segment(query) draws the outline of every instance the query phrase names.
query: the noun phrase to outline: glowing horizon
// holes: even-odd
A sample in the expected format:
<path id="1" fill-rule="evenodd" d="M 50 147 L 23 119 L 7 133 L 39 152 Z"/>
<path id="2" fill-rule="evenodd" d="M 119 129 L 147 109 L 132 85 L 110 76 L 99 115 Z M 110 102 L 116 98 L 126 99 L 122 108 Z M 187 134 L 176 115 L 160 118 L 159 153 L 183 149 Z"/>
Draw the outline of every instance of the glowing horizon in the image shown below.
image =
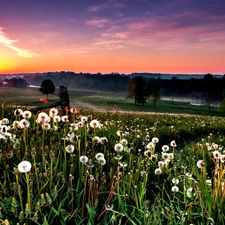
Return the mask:
<path id="1" fill-rule="evenodd" d="M 123 74 L 128 74 L 134 72 L 185 74 L 225 74 L 225 0 L 207 0 L 203 3 L 199 0 L 191 0 L 178 2 L 174 0 L 160 0 L 156 2 L 141 0 L 111 0 L 94 2 L 90 0 L 72 2 L 68 0 L 50 2 L 42 0 L 36 2 L 27 0 L 19 3 L 14 0 L 2 3 L 0 10 L 0 74 L 38 73 L 60 71 L 86 72 L 91 73 L 106 73 L 117 72 Z"/>

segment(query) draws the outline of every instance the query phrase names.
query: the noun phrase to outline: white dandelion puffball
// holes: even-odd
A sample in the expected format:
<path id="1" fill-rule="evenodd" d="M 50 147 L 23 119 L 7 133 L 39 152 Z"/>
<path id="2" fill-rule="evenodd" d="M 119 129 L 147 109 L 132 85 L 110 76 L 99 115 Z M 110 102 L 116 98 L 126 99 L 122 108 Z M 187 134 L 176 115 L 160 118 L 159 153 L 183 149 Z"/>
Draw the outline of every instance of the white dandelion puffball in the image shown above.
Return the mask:
<path id="1" fill-rule="evenodd" d="M 102 157 L 104 158 L 104 154 L 102 153 L 97 153 L 95 156 L 95 157 L 97 160 Z"/>
<path id="2" fill-rule="evenodd" d="M 148 149 L 150 149 L 154 148 L 154 143 L 153 142 L 149 142 L 146 147 Z"/>
<path id="3" fill-rule="evenodd" d="M 162 172 L 163 171 L 159 168 L 157 168 L 156 170 L 155 168 L 155 173 L 156 175 L 160 175 Z"/>
<path id="4" fill-rule="evenodd" d="M 172 146 L 170 147 L 176 147 L 177 146 L 175 140 L 171 141 L 170 145 Z"/>
<path id="5" fill-rule="evenodd" d="M 69 153 L 73 153 L 74 151 L 74 146 L 72 145 L 67 145 L 65 148 L 66 152 Z"/>
<path id="6" fill-rule="evenodd" d="M 38 114 L 37 122 L 41 123 L 45 123 L 50 122 L 50 117 L 44 112 L 42 112 Z"/>
<path id="7" fill-rule="evenodd" d="M 173 192 L 178 192 L 179 190 L 180 189 L 176 186 L 173 186 L 172 189 Z"/>
<path id="8" fill-rule="evenodd" d="M 28 119 L 31 118 L 32 114 L 30 111 L 24 111 L 22 116 L 23 116 L 24 119 Z"/>
<path id="9" fill-rule="evenodd" d="M 175 178 L 173 178 L 172 181 L 173 184 L 179 184 L 179 179 Z"/>
<path id="10" fill-rule="evenodd" d="M 31 169 L 31 163 L 29 161 L 25 161 L 25 160 L 21 162 L 18 164 L 18 170 L 22 173 L 26 173 L 30 171 Z"/>
<path id="11" fill-rule="evenodd" d="M 106 164 L 106 161 L 104 157 L 99 157 L 97 161 L 98 161 L 99 164 L 104 165 Z"/>
<path id="12" fill-rule="evenodd" d="M 90 123 L 90 126 L 93 128 L 99 128 L 100 127 L 100 123 L 96 120 L 92 120 Z"/>
<path id="13" fill-rule="evenodd" d="M 23 114 L 23 110 L 21 109 L 17 109 L 14 111 L 14 115 L 17 116 L 22 116 Z"/>
<path id="14" fill-rule="evenodd" d="M 24 119 L 23 119 L 19 122 L 20 128 L 28 128 L 30 126 L 30 122 L 28 120 Z"/>
<path id="15" fill-rule="evenodd" d="M 118 143 L 114 146 L 114 150 L 117 152 L 122 152 L 123 150 L 123 145 L 119 143 Z"/>
<path id="16" fill-rule="evenodd" d="M 152 142 L 155 144 L 159 142 L 159 139 L 157 137 L 153 137 L 155 138 L 152 138 Z"/>
<path id="17" fill-rule="evenodd" d="M 88 161 L 88 157 L 84 155 L 83 154 L 80 158 L 80 162 L 83 164 L 86 164 Z"/>
<path id="18" fill-rule="evenodd" d="M 84 116 L 81 117 L 81 122 L 84 124 L 86 124 L 88 120 L 88 117 Z"/>
<path id="19" fill-rule="evenodd" d="M 201 169 L 204 168 L 204 160 L 198 160 L 197 165 L 197 167 Z"/>
<path id="20" fill-rule="evenodd" d="M 162 151 L 165 152 L 167 152 L 169 150 L 169 146 L 167 145 L 163 145 L 162 147 Z"/>

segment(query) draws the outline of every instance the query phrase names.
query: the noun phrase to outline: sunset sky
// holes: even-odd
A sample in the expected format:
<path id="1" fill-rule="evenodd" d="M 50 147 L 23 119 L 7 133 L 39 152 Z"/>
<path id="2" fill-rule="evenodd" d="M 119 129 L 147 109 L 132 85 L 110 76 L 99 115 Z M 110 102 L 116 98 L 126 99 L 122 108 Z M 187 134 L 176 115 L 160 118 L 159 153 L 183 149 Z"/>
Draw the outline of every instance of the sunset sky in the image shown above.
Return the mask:
<path id="1" fill-rule="evenodd" d="M 207 74 L 225 74 L 225 0 L 1 0 L 0 5 L 0 73 L 29 73 L 55 71 L 68 71 L 97 73 L 95 72 L 108 73 L 115 72 L 128 74 L 134 72 Z"/>

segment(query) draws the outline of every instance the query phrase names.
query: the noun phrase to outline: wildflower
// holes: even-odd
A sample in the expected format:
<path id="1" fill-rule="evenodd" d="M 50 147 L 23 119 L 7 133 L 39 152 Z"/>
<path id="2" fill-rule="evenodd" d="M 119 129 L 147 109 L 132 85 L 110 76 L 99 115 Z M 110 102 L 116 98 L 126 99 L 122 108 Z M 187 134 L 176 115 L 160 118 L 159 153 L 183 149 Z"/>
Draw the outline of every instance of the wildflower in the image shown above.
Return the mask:
<path id="1" fill-rule="evenodd" d="M 79 111 L 75 108 L 70 108 L 70 112 L 73 114 L 77 114 L 78 112 Z"/>
<path id="2" fill-rule="evenodd" d="M 22 116 L 23 114 L 23 110 L 21 109 L 17 109 L 14 111 L 14 115 L 17 116 Z"/>
<path id="3" fill-rule="evenodd" d="M 18 123 L 20 124 L 20 128 L 28 128 L 30 126 L 30 122 L 25 119 L 23 119 Z"/>
<path id="4" fill-rule="evenodd" d="M 166 164 L 162 161 L 159 161 L 158 164 L 159 168 L 161 168 Z"/>
<path id="5" fill-rule="evenodd" d="M 170 147 L 176 147 L 177 146 L 175 140 L 171 141 L 170 145 L 172 146 Z"/>
<path id="6" fill-rule="evenodd" d="M 104 159 L 104 154 L 102 153 L 97 153 L 95 156 L 95 157 L 98 161 L 98 157 L 99 158 L 103 157 Z"/>
<path id="7" fill-rule="evenodd" d="M 100 123 L 96 120 L 92 120 L 90 123 L 90 126 L 93 128 L 99 128 L 100 127 Z"/>
<path id="8" fill-rule="evenodd" d="M 101 137 L 100 139 L 101 139 L 100 143 L 102 144 L 106 144 L 108 141 L 109 140 L 105 137 Z"/>
<path id="9" fill-rule="evenodd" d="M 0 132 L 2 133 L 6 133 L 7 132 L 9 128 L 5 125 L 0 125 Z"/>
<path id="10" fill-rule="evenodd" d="M 179 179 L 175 178 L 173 178 L 172 181 L 173 184 L 179 184 Z"/>
<path id="11" fill-rule="evenodd" d="M 162 158 L 165 160 L 170 158 L 168 153 L 162 153 Z"/>
<path id="12" fill-rule="evenodd" d="M 83 127 L 83 124 L 80 120 L 77 124 L 77 127 Z"/>
<path id="13" fill-rule="evenodd" d="M 153 137 L 155 138 L 152 138 L 152 142 L 155 144 L 159 142 L 159 139 L 157 137 Z"/>
<path id="14" fill-rule="evenodd" d="M 150 151 L 149 150 L 145 150 L 147 151 L 144 151 L 144 156 L 149 156 Z"/>
<path id="15" fill-rule="evenodd" d="M 176 186 L 173 186 L 172 189 L 173 192 L 178 192 L 179 190 L 180 189 Z"/>
<path id="16" fill-rule="evenodd" d="M 72 145 L 67 145 L 65 148 L 66 152 L 71 153 L 75 152 L 74 151 L 74 146 Z"/>
<path id="17" fill-rule="evenodd" d="M 187 197 L 192 198 L 193 194 L 193 188 L 191 187 L 189 188 L 188 188 L 186 193 L 187 195 Z"/>
<path id="18" fill-rule="evenodd" d="M 96 143 L 101 143 L 101 138 L 97 136 L 96 136 L 92 138 L 92 141 Z"/>
<path id="19" fill-rule="evenodd" d="M 82 116 L 81 119 L 82 124 L 86 124 L 88 120 L 88 117 L 84 116 Z"/>
<path id="20" fill-rule="evenodd" d="M 53 122 L 57 123 L 61 121 L 61 117 L 59 115 L 55 115 L 53 118 Z"/>
<path id="21" fill-rule="evenodd" d="M 170 159 L 165 159 L 164 164 L 165 162 L 165 166 L 168 166 L 170 162 Z"/>
<path id="22" fill-rule="evenodd" d="M 127 145 L 128 143 L 126 139 L 123 139 L 119 142 L 123 145 Z"/>
<path id="23" fill-rule="evenodd" d="M 53 108 L 49 110 L 49 115 L 52 119 L 53 118 L 58 115 L 58 110 L 55 108 Z"/>
<path id="24" fill-rule="evenodd" d="M 63 115 L 65 116 L 62 116 L 61 120 L 63 121 L 61 122 L 69 122 L 68 116 L 67 115 Z"/>
<path id="25" fill-rule="evenodd" d="M 15 128 L 19 128 L 20 126 L 20 125 L 19 121 L 13 121 L 12 127 Z"/>
<path id="26" fill-rule="evenodd" d="M 88 157 L 84 155 L 80 156 L 80 161 L 82 164 L 86 164 L 88 161 Z"/>
<path id="27" fill-rule="evenodd" d="M 78 140 L 78 136 L 73 133 L 69 135 L 69 141 L 72 142 L 76 142 Z"/>
<path id="28" fill-rule="evenodd" d="M 24 119 L 28 119 L 31 118 L 32 114 L 30 111 L 24 111 L 22 116 L 23 116 Z"/>
<path id="29" fill-rule="evenodd" d="M 124 162 L 120 162 L 119 164 L 121 168 L 124 168 L 128 166 L 128 164 Z"/>
<path id="30" fill-rule="evenodd" d="M 159 168 L 157 168 L 156 170 L 155 168 L 155 173 L 156 175 L 160 175 L 162 172 L 163 171 Z"/>
<path id="31" fill-rule="evenodd" d="M 42 121 L 42 123 L 49 122 L 50 122 L 50 117 L 44 112 L 42 112 L 38 114 L 37 122 L 41 123 Z"/>
<path id="32" fill-rule="evenodd" d="M 43 123 L 42 126 L 43 130 L 49 130 L 51 127 L 52 126 L 48 123 Z"/>
<path id="33" fill-rule="evenodd" d="M 224 163 L 225 161 L 225 155 L 223 154 L 221 154 L 220 157 L 221 162 Z"/>
<path id="34" fill-rule="evenodd" d="M 162 147 L 162 151 L 165 152 L 167 152 L 169 150 L 169 146 L 167 145 L 163 145 Z"/>
<path id="35" fill-rule="evenodd" d="M 174 157 L 173 153 L 169 153 L 168 156 L 170 160 L 174 159 Z"/>
<path id="36" fill-rule="evenodd" d="M 221 153 L 217 150 L 213 152 L 213 155 L 214 159 L 220 159 Z"/>
<path id="37" fill-rule="evenodd" d="M 211 186 L 212 186 L 212 180 L 208 179 L 206 179 L 206 185 Z"/>
<path id="38" fill-rule="evenodd" d="M 116 134 L 118 135 L 116 136 L 122 136 L 123 134 L 123 132 L 119 130 L 118 130 Z"/>
<path id="39" fill-rule="evenodd" d="M 104 157 L 99 157 L 97 160 L 99 164 L 104 165 L 106 164 L 106 161 Z"/>
<path id="40" fill-rule="evenodd" d="M 205 168 L 204 167 L 204 160 L 199 160 L 197 163 L 197 167 L 201 169 Z"/>
<path id="41" fill-rule="evenodd" d="M 148 149 L 152 149 L 154 147 L 154 143 L 152 142 L 151 142 L 147 144 L 146 148 Z"/>
<path id="42" fill-rule="evenodd" d="M 9 122 L 8 118 L 4 118 L 3 117 L 2 122 L 1 124 L 5 125 L 9 123 Z"/>
<path id="43" fill-rule="evenodd" d="M 123 145 L 119 143 L 118 143 L 114 146 L 114 150 L 117 152 L 122 152 L 123 150 Z"/>
<path id="44" fill-rule="evenodd" d="M 26 173 L 30 171 L 31 169 L 31 163 L 28 161 L 23 161 L 19 163 L 18 166 L 18 170 L 22 173 Z"/>

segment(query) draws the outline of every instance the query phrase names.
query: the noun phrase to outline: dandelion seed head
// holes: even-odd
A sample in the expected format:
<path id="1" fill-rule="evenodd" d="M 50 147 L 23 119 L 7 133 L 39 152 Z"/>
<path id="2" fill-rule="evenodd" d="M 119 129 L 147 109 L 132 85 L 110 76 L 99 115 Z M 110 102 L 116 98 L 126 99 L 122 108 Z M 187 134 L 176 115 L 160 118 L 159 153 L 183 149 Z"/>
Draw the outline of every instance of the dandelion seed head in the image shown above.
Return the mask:
<path id="1" fill-rule="evenodd" d="M 175 140 L 174 140 L 173 141 L 172 140 L 170 144 L 171 146 L 172 147 L 177 147 Z"/>
<path id="2" fill-rule="evenodd" d="M 96 128 L 100 128 L 100 123 L 96 120 L 92 120 L 90 123 L 90 127 L 95 129 Z"/>
<path id="3" fill-rule="evenodd" d="M 114 146 L 114 150 L 117 152 L 122 152 L 123 150 L 123 145 L 119 143 L 118 143 Z"/>
<path id="4" fill-rule="evenodd" d="M 179 190 L 179 188 L 177 186 L 173 186 L 172 188 L 172 192 L 178 192 Z"/>
<path id="5" fill-rule="evenodd" d="M 14 115 L 17 116 L 22 116 L 23 114 L 23 110 L 21 109 L 17 109 L 14 111 Z"/>
<path id="6" fill-rule="evenodd" d="M 155 170 L 155 174 L 158 175 L 159 175 L 163 172 L 162 171 L 160 168 L 156 168 Z"/>
<path id="7" fill-rule="evenodd" d="M 67 145 L 65 148 L 66 152 L 69 153 L 73 153 L 74 151 L 74 146 L 72 145 Z"/>
<path id="8" fill-rule="evenodd" d="M 167 152 L 169 150 L 169 146 L 167 145 L 163 145 L 162 147 L 162 151 L 165 152 Z"/>
<path id="9" fill-rule="evenodd" d="M 152 138 L 152 142 L 155 144 L 159 142 L 159 139 L 157 137 L 153 137 L 155 138 Z"/>
<path id="10" fill-rule="evenodd" d="M 97 160 L 99 164 L 104 165 L 106 164 L 106 161 L 104 157 L 99 157 Z"/>
<path id="11" fill-rule="evenodd" d="M 22 173 L 26 173 L 30 171 L 31 169 L 31 163 L 28 161 L 25 160 L 21 162 L 18 164 L 18 170 Z"/>
<path id="12" fill-rule="evenodd" d="M 24 119 L 30 119 L 32 115 L 33 114 L 29 111 L 24 111 L 22 115 Z"/>
<path id="13" fill-rule="evenodd" d="M 198 168 L 203 169 L 204 167 L 204 160 L 198 160 L 197 165 Z"/>
<path id="14" fill-rule="evenodd" d="M 86 164 L 88 161 L 88 157 L 84 155 L 80 156 L 80 161 L 82 164 Z"/>
<path id="15" fill-rule="evenodd" d="M 179 179 L 175 178 L 173 178 L 172 181 L 173 184 L 179 184 Z"/>

